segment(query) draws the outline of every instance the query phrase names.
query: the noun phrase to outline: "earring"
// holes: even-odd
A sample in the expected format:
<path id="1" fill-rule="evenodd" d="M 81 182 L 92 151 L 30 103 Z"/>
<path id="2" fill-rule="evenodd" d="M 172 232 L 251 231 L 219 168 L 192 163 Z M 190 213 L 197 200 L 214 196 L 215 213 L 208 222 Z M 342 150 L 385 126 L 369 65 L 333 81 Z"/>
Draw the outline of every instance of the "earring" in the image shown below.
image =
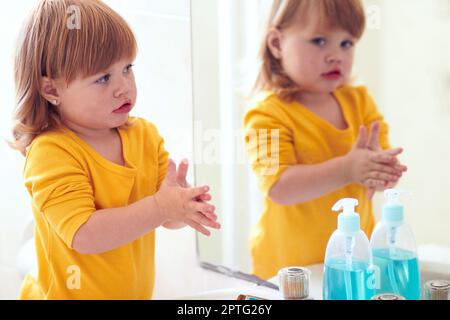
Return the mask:
<path id="1" fill-rule="evenodd" d="M 52 100 L 52 104 L 55 105 L 57 105 L 57 100 L 55 99 L 56 100 Z"/>

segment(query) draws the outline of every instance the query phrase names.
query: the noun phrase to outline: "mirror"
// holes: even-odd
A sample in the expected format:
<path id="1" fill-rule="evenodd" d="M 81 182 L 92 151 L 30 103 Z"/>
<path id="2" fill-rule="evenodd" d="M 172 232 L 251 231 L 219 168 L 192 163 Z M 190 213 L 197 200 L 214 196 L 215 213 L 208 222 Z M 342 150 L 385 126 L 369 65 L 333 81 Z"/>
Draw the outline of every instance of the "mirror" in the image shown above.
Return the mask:
<path id="1" fill-rule="evenodd" d="M 367 30 L 357 46 L 353 71 L 357 83 L 367 86 L 379 109 L 390 126 L 390 144 L 406 149 L 400 160 L 410 168 L 397 187 L 410 191 L 412 196 L 404 200 L 407 221 L 412 228 L 419 247 L 430 244 L 450 247 L 450 210 L 446 200 L 450 189 L 450 172 L 447 168 L 450 160 L 450 51 L 450 2 L 446 0 L 423 1 L 419 0 L 364 0 L 367 18 Z M 248 93 L 256 73 L 258 48 L 265 18 L 271 5 L 271 0 L 191 0 L 194 109 L 194 155 L 196 184 L 210 184 L 222 227 L 221 231 L 208 238 L 198 234 L 197 247 L 200 261 L 251 273 L 249 236 L 262 211 L 263 199 L 244 149 L 242 125 L 247 106 Z M 377 193 L 373 200 L 375 217 L 379 220 L 383 199 L 381 193 Z"/>

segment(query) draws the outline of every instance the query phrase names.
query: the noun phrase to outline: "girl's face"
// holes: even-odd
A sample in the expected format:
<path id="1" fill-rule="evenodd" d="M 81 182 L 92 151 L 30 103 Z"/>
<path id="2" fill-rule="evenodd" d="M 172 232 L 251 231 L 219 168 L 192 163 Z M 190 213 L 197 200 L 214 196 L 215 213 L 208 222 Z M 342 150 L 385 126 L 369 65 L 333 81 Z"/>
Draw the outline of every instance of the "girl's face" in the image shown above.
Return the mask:
<path id="1" fill-rule="evenodd" d="M 65 124 L 88 129 L 109 129 L 118 127 L 126 123 L 130 110 L 134 107 L 137 93 L 135 81 L 131 61 L 122 59 L 101 73 L 81 79 L 77 78 L 68 85 L 59 86 L 58 90 L 59 98 L 59 102 L 58 106 L 62 120 Z"/>
<path id="2" fill-rule="evenodd" d="M 294 23 L 294 25 L 282 31 L 276 30 L 272 31 L 269 35 L 268 45 L 273 55 L 281 61 L 283 69 L 291 79 L 304 91 L 310 93 L 330 93 L 347 81 L 351 74 L 354 56 L 354 45 L 357 40 L 346 31 L 341 29 L 333 29 L 329 28 L 325 29 L 316 27 L 317 23 L 313 17 L 309 17 L 309 24 L 305 26 L 300 23 Z"/>

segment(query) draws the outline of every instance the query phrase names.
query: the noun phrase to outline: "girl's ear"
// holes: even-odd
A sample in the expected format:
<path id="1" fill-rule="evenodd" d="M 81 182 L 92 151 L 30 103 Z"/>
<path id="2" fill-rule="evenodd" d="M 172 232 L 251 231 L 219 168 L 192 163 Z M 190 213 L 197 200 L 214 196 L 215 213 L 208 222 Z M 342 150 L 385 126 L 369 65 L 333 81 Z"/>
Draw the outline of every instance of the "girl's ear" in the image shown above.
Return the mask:
<path id="1" fill-rule="evenodd" d="M 40 83 L 40 92 L 43 97 L 52 104 L 57 106 L 60 102 L 60 97 L 58 92 L 58 88 L 55 80 L 51 79 L 47 77 L 42 77 Z"/>
<path id="2" fill-rule="evenodd" d="M 278 29 L 274 28 L 269 31 L 267 39 L 267 45 L 269 49 L 273 56 L 277 59 L 281 59 L 282 57 L 281 42 L 282 36 L 281 32 Z"/>

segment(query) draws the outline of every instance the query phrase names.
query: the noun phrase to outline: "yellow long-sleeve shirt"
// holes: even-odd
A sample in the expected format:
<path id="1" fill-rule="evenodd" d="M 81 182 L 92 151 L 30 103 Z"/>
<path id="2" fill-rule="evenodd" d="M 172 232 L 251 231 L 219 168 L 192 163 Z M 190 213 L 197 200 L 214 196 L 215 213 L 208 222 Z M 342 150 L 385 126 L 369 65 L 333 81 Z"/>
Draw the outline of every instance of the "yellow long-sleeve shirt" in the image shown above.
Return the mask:
<path id="1" fill-rule="evenodd" d="M 168 156 L 161 138 L 155 126 L 143 119 L 135 118 L 132 126 L 118 129 L 121 140 L 125 165 L 121 166 L 104 158 L 74 133 L 65 127 L 44 133 L 35 139 L 28 150 L 23 172 L 26 187 L 32 199 L 32 205 L 35 221 L 35 242 L 38 264 L 38 275 L 27 275 L 22 285 L 20 299 L 151 299 L 154 282 L 154 256 L 155 232 L 150 232 L 132 242 L 102 254 L 81 254 L 72 249 L 72 241 L 76 232 L 91 216 L 96 210 L 126 206 L 155 193 L 164 178 Z"/>
<path id="2" fill-rule="evenodd" d="M 369 237 L 374 226 L 374 219 L 371 201 L 367 199 L 367 189 L 361 185 L 351 184 L 308 202 L 288 206 L 277 204 L 268 197 L 269 191 L 280 178 L 286 169 L 292 166 L 302 164 L 318 164 L 348 153 L 356 142 L 359 125 L 365 125 L 369 130 L 371 122 L 380 121 L 380 144 L 383 149 L 389 148 L 388 135 L 388 127 L 365 87 L 343 86 L 332 93 L 341 106 L 348 127 L 344 130 L 340 130 L 298 102 L 286 103 L 275 94 L 270 92 L 262 93 L 256 100 L 244 118 L 244 125 L 246 132 L 246 150 L 264 196 L 263 212 L 256 226 L 252 231 L 250 242 L 253 273 L 265 279 L 275 276 L 281 267 L 298 265 L 303 266 L 323 262 L 328 239 L 337 226 L 337 214 L 330 209 L 337 200 L 349 197 L 359 199 L 359 204 L 356 211 L 361 214 L 361 228 Z M 271 134 L 273 129 L 279 129 L 278 149 L 274 143 L 274 151 L 279 150 L 278 158 L 270 152 L 272 148 Z"/>

